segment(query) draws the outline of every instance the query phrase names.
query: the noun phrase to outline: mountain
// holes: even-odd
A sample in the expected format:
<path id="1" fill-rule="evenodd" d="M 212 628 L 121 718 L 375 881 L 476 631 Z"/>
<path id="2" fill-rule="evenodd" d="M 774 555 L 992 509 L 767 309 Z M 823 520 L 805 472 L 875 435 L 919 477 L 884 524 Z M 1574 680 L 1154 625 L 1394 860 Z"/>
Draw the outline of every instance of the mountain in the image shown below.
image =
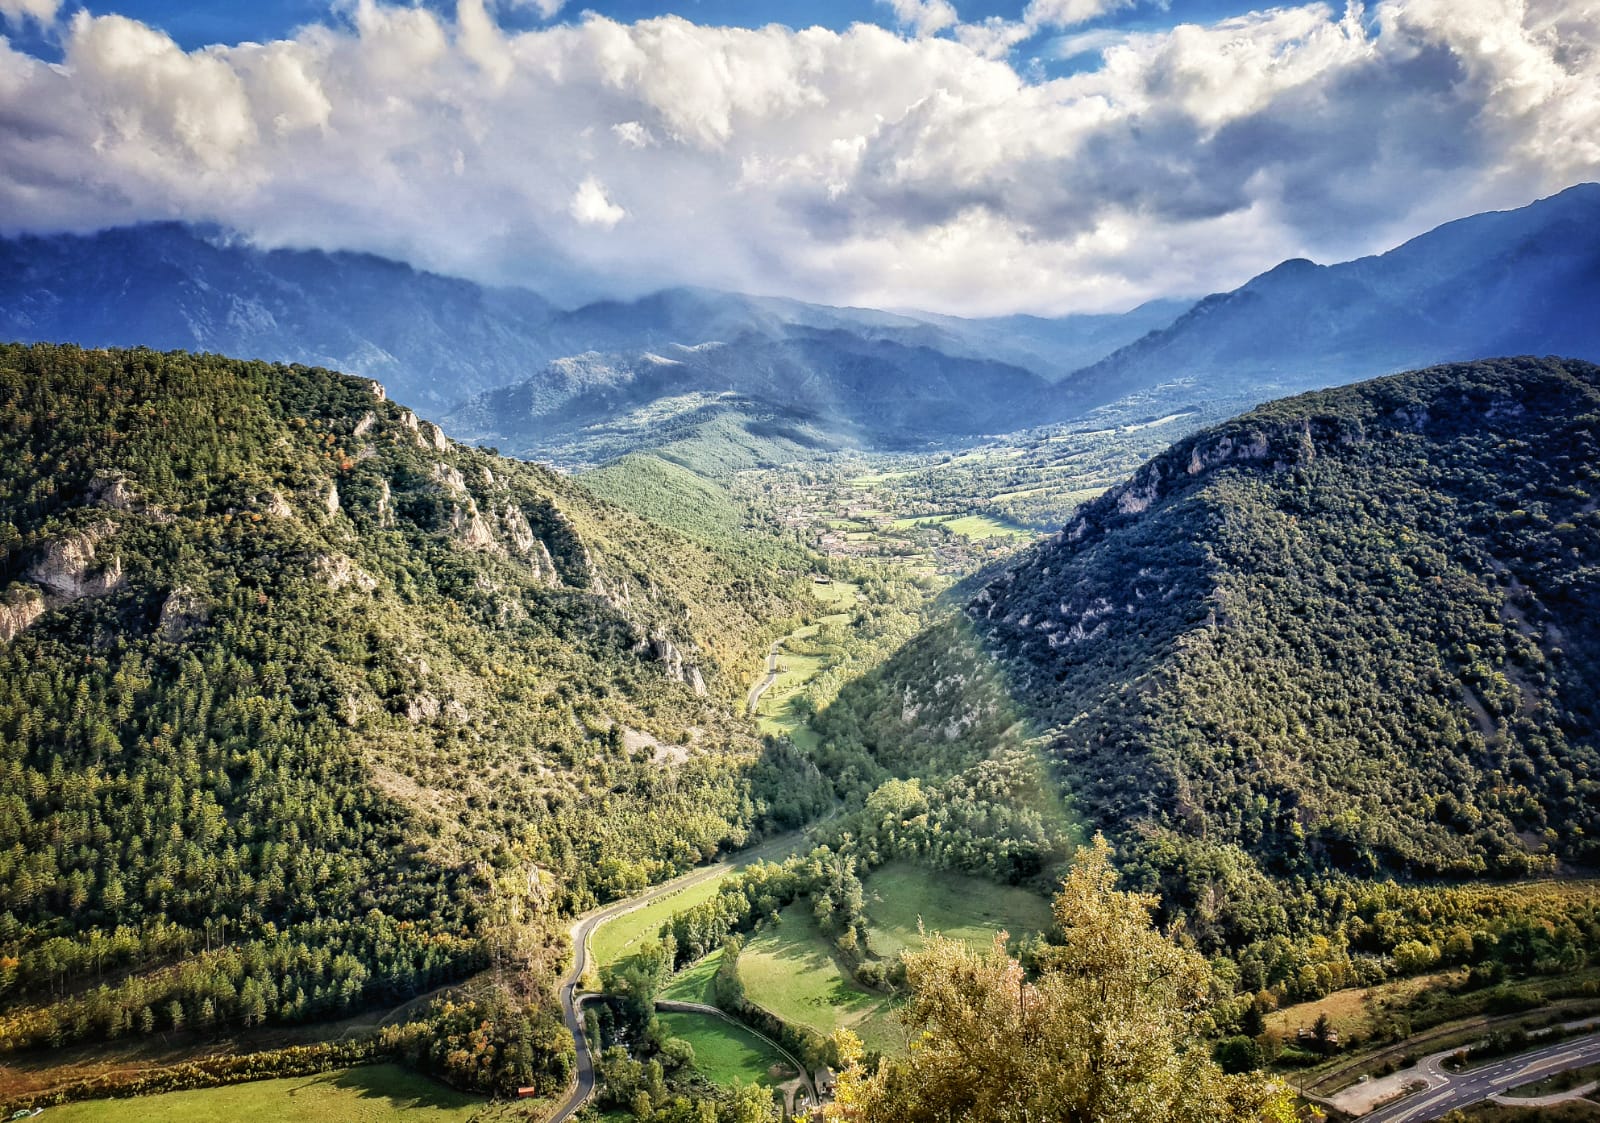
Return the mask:
<path id="1" fill-rule="evenodd" d="M 816 442 L 859 442 L 878 447 L 908 447 L 934 440 L 1016 429 L 1037 419 L 1034 408 L 1049 387 L 1044 379 L 1022 368 L 990 360 L 957 358 L 928 347 L 865 338 L 850 331 L 790 326 L 773 336 L 749 334 L 730 341 L 617 354 L 589 353 L 555 361 L 531 379 L 482 395 L 445 418 L 446 426 L 463 439 L 491 443 L 522 455 L 546 454 L 552 445 L 566 445 L 590 430 L 638 412 L 668 408 L 675 402 L 696 408 L 717 397 L 738 399 L 742 408 L 773 411 L 817 432 Z"/>
<path id="2" fill-rule="evenodd" d="M 1287 261 L 1233 291 L 1205 298 L 1168 326 L 1061 380 L 1053 396 L 1052 409 L 1069 416 L 1137 390 L 1181 378 L 1212 394 L 1254 393 L 1258 396 L 1329 385 L 1435 363 L 1509 354 L 1554 354 L 1600 361 L 1600 184 L 1582 184 L 1518 210 L 1484 213 L 1444 225 L 1383 254 L 1325 267 L 1302 259 Z"/>
<path id="3" fill-rule="evenodd" d="M 1147 870 L 1173 907 L 1191 906 L 1195 932 L 1236 944 L 1287 922 L 1266 918 L 1269 880 L 1343 875 L 1470 878 L 1523 876 L 1600 863 L 1600 707 L 1600 368 L 1580 361 L 1525 358 L 1443 366 L 1275 402 L 1174 444 L 987 583 L 955 618 L 927 632 L 821 716 L 822 767 L 841 772 L 856 754 L 893 773 L 915 773 L 929 757 L 974 759 L 1035 737 L 1079 814 L 1120 843 L 1130 877 Z M 1273 908 L 1295 910 L 1292 893 Z"/>
<path id="4" fill-rule="evenodd" d="M 0 1049 L 199 1028 L 320 1022 L 398 1001 L 515 956 L 530 957 L 529 987 L 550 984 L 563 915 L 688 867 L 763 830 L 813 815 L 828 799 L 820 776 L 735 716 L 748 673 L 809 597 L 804 562 L 768 553 L 747 561 L 611 505 L 554 473 L 458 445 L 365 380 L 310 368 L 171 353 L 5 345 L 0 355 L 0 695 Z M 550 994 L 534 995 L 544 1041 L 496 1080 L 562 1086 L 570 1048 Z"/>
<path id="5" fill-rule="evenodd" d="M 516 380 L 543 361 L 541 328 L 552 312 L 546 300 L 521 289 L 488 289 L 365 254 L 259 249 L 217 231 L 170 223 L 115 229 L 88 236 L 23 237 L 0 242 L 0 339 L 205 351 L 270 360 L 334 366 L 383 381 L 398 398 L 429 409 L 455 402 L 473 392 Z"/>
<path id="6" fill-rule="evenodd" d="M 525 379 L 557 358 L 589 352 L 623 352 L 742 339 L 779 340 L 793 328 L 852 336 L 860 347 L 879 341 L 971 359 L 1001 358 L 1054 378 L 1171 321 L 1184 306 L 1158 303 L 1118 316 L 976 320 L 820 306 L 792 300 L 683 288 L 564 309 L 525 289 L 484 287 L 367 254 L 258 248 L 228 231 L 160 222 L 85 235 L 29 236 L 0 240 L 0 339 L 209 351 L 249 358 L 330 366 L 383 381 L 397 398 L 431 410 L 457 405 L 473 395 Z"/>

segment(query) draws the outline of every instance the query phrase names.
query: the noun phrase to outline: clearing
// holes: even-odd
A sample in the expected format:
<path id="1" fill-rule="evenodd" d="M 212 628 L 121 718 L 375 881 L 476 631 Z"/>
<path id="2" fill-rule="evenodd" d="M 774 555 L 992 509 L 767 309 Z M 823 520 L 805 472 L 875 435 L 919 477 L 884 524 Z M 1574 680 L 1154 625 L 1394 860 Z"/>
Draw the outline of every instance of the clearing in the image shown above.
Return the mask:
<path id="1" fill-rule="evenodd" d="M 739 974 L 750 999 L 789 1024 L 808 1027 L 826 1036 L 843 1027 L 853 1030 L 868 1048 L 896 1056 L 905 1052 L 904 1034 L 893 1015 L 894 1001 L 886 995 L 865 991 L 852 981 L 832 955 L 829 944 L 818 928 L 805 901 L 782 909 L 777 925 L 766 925 L 751 937 L 739 959 Z"/>
<path id="2" fill-rule="evenodd" d="M 905 950 L 919 950 L 927 941 L 919 929 L 919 919 L 926 934 L 939 933 L 976 947 L 987 945 L 997 930 L 1006 930 L 1013 938 L 1050 929 L 1052 922 L 1050 903 L 1034 891 L 955 873 L 931 871 L 908 863 L 889 863 L 869 875 L 864 884 L 869 922 L 868 945 L 872 954 L 889 959 Z"/>
<path id="3" fill-rule="evenodd" d="M 485 1108 L 485 1100 L 457 1092 L 426 1077 L 390 1064 L 379 1064 L 301 1077 L 272 1079 L 212 1088 L 180 1091 L 141 1097 L 86 1101 L 49 1108 L 47 1118 L 56 1123 L 206 1123 L 222 1118 L 234 1123 L 387 1123 L 391 1120 L 424 1123 L 464 1122 Z"/>
<path id="4" fill-rule="evenodd" d="M 669 1034 L 687 1040 L 695 1051 L 694 1068 L 714 1084 L 727 1085 L 737 1080 L 747 1083 L 759 1082 L 770 1087 L 798 1075 L 783 1057 L 769 1045 L 749 1031 L 707 1014 L 680 1012 L 665 1012 L 657 1015 Z"/>

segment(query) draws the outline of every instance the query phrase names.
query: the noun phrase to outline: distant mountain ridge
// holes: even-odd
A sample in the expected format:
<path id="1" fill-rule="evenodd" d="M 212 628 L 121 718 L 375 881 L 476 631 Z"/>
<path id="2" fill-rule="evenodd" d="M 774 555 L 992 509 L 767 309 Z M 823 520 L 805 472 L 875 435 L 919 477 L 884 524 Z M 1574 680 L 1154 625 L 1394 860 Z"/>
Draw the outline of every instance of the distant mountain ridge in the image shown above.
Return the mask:
<path id="1" fill-rule="evenodd" d="M 488 392 L 446 418 L 445 426 L 462 438 L 493 444 L 525 456 L 618 416 L 673 399 L 693 400 L 704 394 L 732 395 L 749 407 L 774 406 L 828 434 L 874 446 L 905 447 L 939 437 L 967 437 L 1026 426 L 1029 409 L 1042 400 L 1050 384 L 1031 371 L 998 361 L 955 357 L 929 347 L 866 338 L 847 330 L 789 326 L 773 337 L 748 334 L 734 340 L 617 354 L 590 353 L 554 360 L 539 375 L 512 386 Z"/>
<path id="2" fill-rule="evenodd" d="M 824 306 L 785 299 L 677 287 L 630 300 L 603 300 L 565 311 L 531 290 L 490 287 L 426 272 L 370 254 L 259 248 L 223 230 L 160 222 L 86 235 L 30 236 L 0 240 L 0 339 L 211 351 L 230 355 L 334 367 L 384 381 L 396 398 L 436 413 L 480 393 L 526 379 L 560 357 L 729 341 L 778 339 L 795 329 L 849 333 L 866 342 L 887 341 L 969 359 L 997 358 L 1055 378 L 1172 320 L 1186 304 L 1156 301 L 1123 316 L 975 320 Z"/>
<path id="3" fill-rule="evenodd" d="M 1190 379 L 1214 394 L 1260 391 L 1264 395 L 1320 387 L 1438 363 L 1498 355 L 1546 353 L 1600 361 L 1600 184 L 1582 184 L 1517 210 L 1480 214 L 1442 225 L 1386 253 L 1326 267 L 1300 258 L 1286 261 L 1230 292 L 1207 296 L 1171 324 L 1060 380 L 1051 396 L 1051 409 L 1065 416 L 1180 376 Z"/>

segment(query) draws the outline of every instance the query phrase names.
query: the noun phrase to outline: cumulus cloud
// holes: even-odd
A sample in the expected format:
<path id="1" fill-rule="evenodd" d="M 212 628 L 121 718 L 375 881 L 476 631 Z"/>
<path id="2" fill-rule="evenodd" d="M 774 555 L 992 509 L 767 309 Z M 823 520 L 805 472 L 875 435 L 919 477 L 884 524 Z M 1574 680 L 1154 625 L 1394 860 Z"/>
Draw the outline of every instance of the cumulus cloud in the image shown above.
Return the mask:
<path id="1" fill-rule="evenodd" d="M 50 25 L 55 22 L 62 0 L 0 0 L 0 17 L 13 24 L 20 24 L 25 20 L 31 20 L 42 26 Z"/>
<path id="2" fill-rule="evenodd" d="M 61 28 L 62 62 L 51 66 L 0 40 L 0 229 L 49 231 L 173 217 L 222 223 L 267 244 L 363 249 L 487 281 L 533 283 L 559 298 L 685 282 L 845 302 L 977 312 L 1094 310 L 1233 286 L 1287 256 L 1339 258 L 1375 251 L 1450 217 L 1524 202 L 1600 173 L 1600 15 L 1587 0 L 1392 0 L 1340 9 L 1317 3 L 1100 42 L 1101 66 L 1052 81 L 1029 81 L 1006 58 L 1015 23 L 960 25 L 949 35 L 913 37 L 865 24 L 844 31 L 706 28 L 672 16 L 628 25 L 597 17 L 512 34 L 483 0 L 461 0 L 452 19 L 423 8 L 356 0 L 339 23 L 306 27 L 289 40 L 187 51 L 136 20 L 79 13 Z M 1064 21 L 1084 4 L 1052 7 Z"/>
<path id="3" fill-rule="evenodd" d="M 881 0 L 892 8 L 899 25 L 912 28 L 917 36 L 929 36 L 959 23 L 958 13 L 949 0 Z"/>
<path id="4" fill-rule="evenodd" d="M 583 181 L 573 196 L 569 205 L 569 212 L 579 224 L 608 228 L 613 227 L 626 216 L 626 210 L 610 201 L 603 185 L 592 176 Z"/>
<path id="5" fill-rule="evenodd" d="M 1133 7 L 1135 0 L 1031 0 L 1024 12 L 1024 22 L 1033 27 L 1048 27 L 1067 28 L 1092 20 L 1116 11 Z"/>

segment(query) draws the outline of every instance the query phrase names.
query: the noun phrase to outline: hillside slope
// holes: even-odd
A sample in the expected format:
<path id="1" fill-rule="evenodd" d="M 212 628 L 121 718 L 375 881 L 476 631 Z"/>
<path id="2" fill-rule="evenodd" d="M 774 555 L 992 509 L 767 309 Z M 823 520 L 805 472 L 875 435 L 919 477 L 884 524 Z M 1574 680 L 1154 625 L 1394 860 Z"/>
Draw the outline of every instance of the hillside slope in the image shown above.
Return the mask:
<path id="1" fill-rule="evenodd" d="M 1324 267 L 1302 259 L 1286 261 L 1231 292 L 1207 297 L 1170 325 L 1063 379 L 1055 388 L 1052 409 L 1064 416 L 1179 377 L 1195 384 L 1185 394 L 1256 392 L 1258 397 L 1336 384 L 1430 364 L 1494 355 L 1553 354 L 1600 360 L 1600 194 L 1600 184 L 1582 184 L 1518 210 L 1479 214 L 1438 227 L 1384 254 Z"/>
<path id="2" fill-rule="evenodd" d="M 730 396 L 743 406 L 741 413 L 759 419 L 771 414 L 790 420 L 781 435 L 807 428 L 823 435 L 814 443 L 828 444 L 828 437 L 880 447 L 902 447 L 944 438 L 1008 431 L 1037 420 L 1036 408 L 1048 383 L 1025 369 L 1000 362 L 954 357 L 926 347 L 863 338 L 848 331 L 787 328 L 777 337 L 746 335 L 730 341 L 618 354 L 591 353 L 557 360 L 532 378 L 480 396 L 444 419 L 451 432 L 526 455 L 568 444 L 613 419 L 666 408 L 658 403 L 698 403 Z"/>
<path id="3" fill-rule="evenodd" d="M 0 354 L 0 636 L 0 1047 L 196 1026 L 316 1021 L 408 995 L 480 967 L 509 924 L 553 941 L 560 914 L 660 878 L 777 822 L 793 823 L 825 801 L 819 781 L 795 761 L 760 746 L 733 710 L 768 638 L 796 611 L 797 576 L 741 562 L 601 501 L 550 472 L 455 445 L 369 382 L 317 370 L 186 355 L 8 346 Z"/>
<path id="4" fill-rule="evenodd" d="M 1078 810 L 1156 867 L 1244 862 L 1273 877 L 1329 871 L 1452 877 L 1511 876 L 1600 861 L 1600 468 L 1600 368 L 1577 361 L 1514 359 L 1441 367 L 1276 402 L 1173 445 L 978 592 L 960 617 L 925 635 L 823 718 L 836 746 L 854 739 L 893 769 L 924 756 L 1010 744 L 1020 733 L 1040 733 Z"/>

